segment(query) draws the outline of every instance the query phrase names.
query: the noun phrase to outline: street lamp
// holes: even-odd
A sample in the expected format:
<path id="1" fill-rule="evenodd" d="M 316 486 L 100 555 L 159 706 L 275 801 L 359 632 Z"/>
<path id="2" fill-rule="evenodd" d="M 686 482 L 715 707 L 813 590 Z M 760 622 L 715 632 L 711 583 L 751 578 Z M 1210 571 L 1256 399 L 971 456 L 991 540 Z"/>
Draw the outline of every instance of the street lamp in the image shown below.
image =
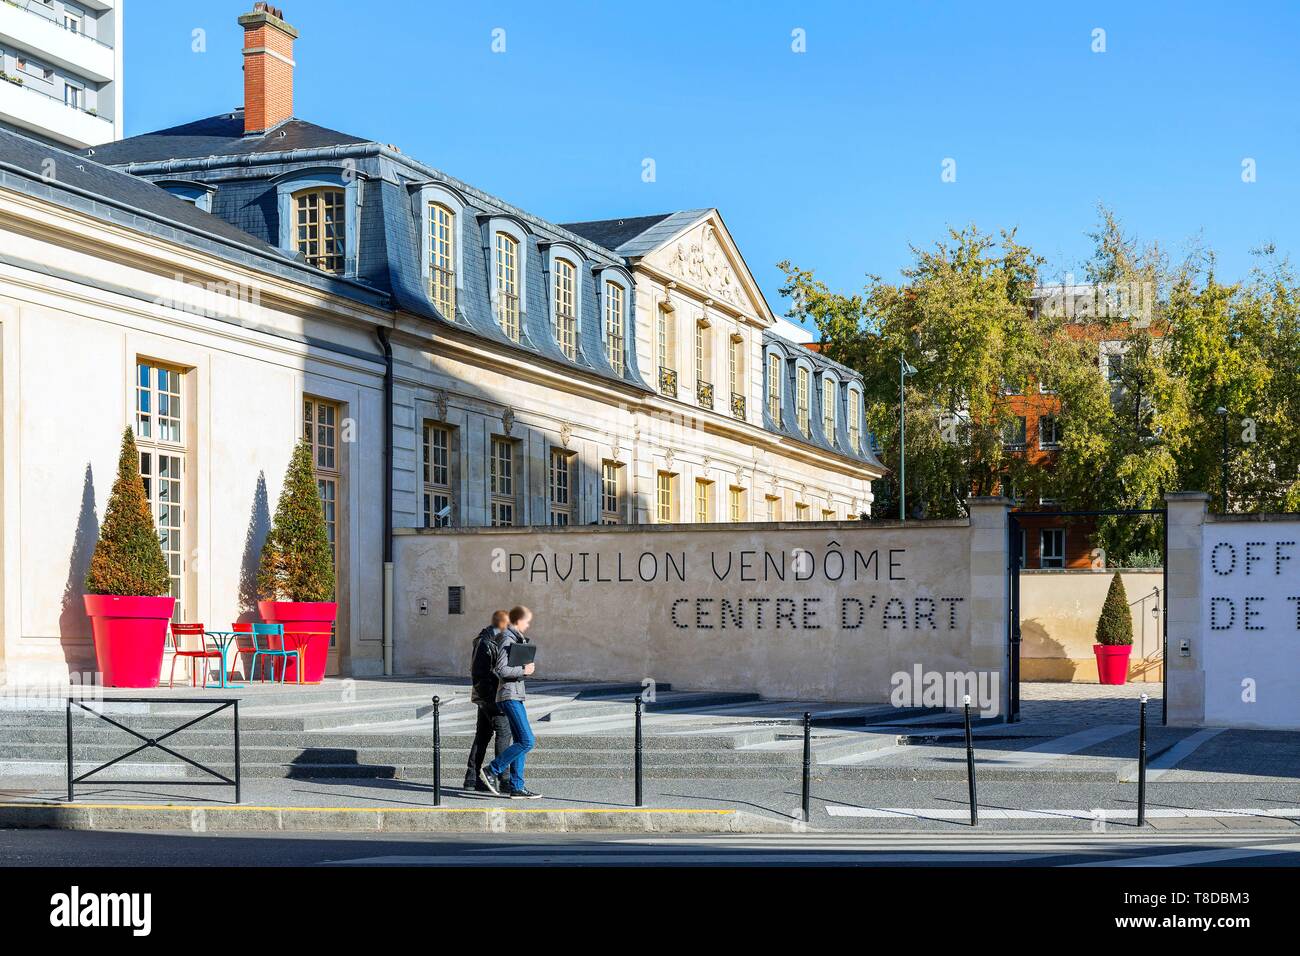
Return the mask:
<path id="1" fill-rule="evenodd" d="M 917 373 L 916 369 L 907 362 L 901 353 L 899 357 L 900 371 L 900 453 L 899 486 L 899 521 L 905 521 L 905 382 L 906 378 Z"/>
<path id="2" fill-rule="evenodd" d="M 1228 443 L 1228 410 L 1223 406 L 1219 406 L 1215 413 L 1222 420 L 1222 449 L 1221 472 L 1221 512 L 1227 515 L 1229 506 L 1228 489 L 1229 448 Z"/>

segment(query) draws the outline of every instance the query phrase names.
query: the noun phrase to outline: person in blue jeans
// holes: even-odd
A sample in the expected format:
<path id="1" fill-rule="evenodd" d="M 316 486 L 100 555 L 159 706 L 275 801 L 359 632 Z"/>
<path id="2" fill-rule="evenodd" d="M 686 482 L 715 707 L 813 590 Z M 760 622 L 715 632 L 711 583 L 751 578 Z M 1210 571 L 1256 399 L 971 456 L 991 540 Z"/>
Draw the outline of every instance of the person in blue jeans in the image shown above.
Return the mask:
<path id="1" fill-rule="evenodd" d="M 530 727 L 524 702 L 526 698 L 525 678 L 534 672 L 536 665 L 510 666 L 509 661 L 509 646 L 530 643 L 526 635 L 532 621 L 532 612 L 524 606 L 517 606 L 509 612 L 509 625 L 498 641 L 493 642 L 493 671 L 499 682 L 495 701 L 509 722 L 513 743 L 479 772 L 479 780 L 492 793 L 501 796 L 498 780 L 501 775 L 508 774 L 511 790 L 508 795 L 512 799 L 539 799 L 541 795 L 527 788 L 524 779 L 526 756 L 535 746 L 535 738 Z"/>

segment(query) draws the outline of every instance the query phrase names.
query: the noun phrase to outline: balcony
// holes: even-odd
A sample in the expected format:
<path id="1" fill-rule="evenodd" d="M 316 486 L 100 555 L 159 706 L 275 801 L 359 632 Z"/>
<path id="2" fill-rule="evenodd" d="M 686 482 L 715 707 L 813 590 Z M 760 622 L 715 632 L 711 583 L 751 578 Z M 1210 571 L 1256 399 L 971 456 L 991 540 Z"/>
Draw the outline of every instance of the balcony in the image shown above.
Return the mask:
<path id="1" fill-rule="evenodd" d="M 712 383 L 702 381 L 697 383 L 697 396 L 698 404 L 702 407 L 710 410 L 714 408 L 714 387 Z"/>
<path id="2" fill-rule="evenodd" d="M 18 4 L 4 0 L 0 4 L 0 45 L 13 46 L 33 52 L 35 58 L 50 66 L 68 70 L 83 78 L 99 83 L 115 79 L 115 52 L 113 48 L 87 35 L 67 29 L 51 18 L 50 11 L 41 4 L 23 0 Z"/>
<path id="3" fill-rule="evenodd" d="M 678 381 L 677 370 L 660 366 L 658 378 L 658 388 L 661 393 L 669 397 L 676 398 L 678 395 Z"/>
<path id="4" fill-rule="evenodd" d="M 0 121 L 25 129 L 36 130 L 74 149 L 79 149 L 112 141 L 114 137 L 114 123 L 86 110 L 66 105 L 62 100 L 40 91 L 0 79 Z"/>
<path id="5" fill-rule="evenodd" d="M 746 420 L 746 398 L 743 394 L 732 392 L 730 406 L 733 417 L 742 420 Z"/>

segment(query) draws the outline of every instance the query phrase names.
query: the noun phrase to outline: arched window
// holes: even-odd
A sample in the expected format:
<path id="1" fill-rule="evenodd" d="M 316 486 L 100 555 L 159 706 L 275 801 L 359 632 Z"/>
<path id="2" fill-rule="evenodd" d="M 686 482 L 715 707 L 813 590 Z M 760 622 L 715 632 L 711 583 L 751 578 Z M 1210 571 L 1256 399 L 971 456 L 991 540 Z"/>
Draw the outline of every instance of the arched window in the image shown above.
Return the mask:
<path id="1" fill-rule="evenodd" d="M 293 194 L 295 246 L 309 264 L 329 273 L 342 274 L 345 264 L 345 193 L 343 189 L 324 187 L 304 190 Z"/>
<path id="2" fill-rule="evenodd" d="M 497 298 L 496 305 L 497 319 L 505 334 L 518 343 L 520 338 L 519 242 L 506 232 L 497 232 L 495 238 L 495 265 Z"/>
<path id="3" fill-rule="evenodd" d="M 577 318 L 576 313 L 577 291 L 577 270 L 573 263 L 566 259 L 555 259 L 554 272 L 555 276 L 554 289 L 554 335 L 561 349 L 568 358 L 575 359 L 577 351 Z"/>
<path id="4" fill-rule="evenodd" d="M 451 209 L 440 203 L 430 202 L 428 206 L 430 298 L 444 317 L 453 321 L 455 317 L 456 291 L 455 261 L 456 249 L 456 215 Z"/>

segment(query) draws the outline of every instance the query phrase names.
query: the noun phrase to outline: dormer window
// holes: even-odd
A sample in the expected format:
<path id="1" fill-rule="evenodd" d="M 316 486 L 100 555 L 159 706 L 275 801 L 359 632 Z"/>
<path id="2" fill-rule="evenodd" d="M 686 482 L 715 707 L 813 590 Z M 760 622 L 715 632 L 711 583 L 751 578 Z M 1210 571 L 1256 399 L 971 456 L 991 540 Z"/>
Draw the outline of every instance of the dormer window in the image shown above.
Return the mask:
<path id="1" fill-rule="evenodd" d="M 861 394 L 854 388 L 850 388 L 848 392 L 847 412 L 848 418 L 847 426 L 850 449 L 855 453 L 861 453 L 861 431 L 860 426 L 862 409 L 861 408 Z"/>
<path id="2" fill-rule="evenodd" d="M 205 184 L 174 180 L 165 180 L 156 182 L 159 186 L 174 196 L 206 212 L 212 212 L 212 198 L 215 191 L 215 187 Z"/>
<path id="3" fill-rule="evenodd" d="M 625 371 L 625 339 L 626 335 L 625 314 L 625 295 L 623 287 L 616 283 L 606 281 L 605 286 L 605 324 L 607 356 L 611 366 L 618 375 L 622 376 Z"/>
<path id="4" fill-rule="evenodd" d="M 577 317 L 576 313 L 577 291 L 577 270 L 573 263 L 564 258 L 555 259 L 554 274 L 554 332 L 556 340 L 564 354 L 571 360 L 577 357 Z"/>
<path id="5" fill-rule="evenodd" d="M 797 422 L 799 430 L 806 435 L 810 433 L 810 373 L 808 369 L 802 366 L 798 366 L 796 372 L 796 404 Z"/>
<path id="6" fill-rule="evenodd" d="M 355 275 L 357 270 L 357 237 L 359 233 L 359 203 L 361 184 L 366 174 L 360 170 L 349 170 L 333 167 L 318 167 L 291 171 L 275 178 L 277 221 L 277 246 L 289 252 L 296 252 L 308 265 L 334 275 Z"/>
<path id="7" fill-rule="evenodd" d="M 767 398 L 769 416 L 775 426 L 780 427 L 782 419 L 782 360 L 779 355 L 772 353 L 767 356 L 768 369 Z"/>
<path id="8" fill-rule="evenodd" d="M 833 447 L 836 443 L 836 425 L 837 421 L 836 408 L 836 381 L 828 375 L 823 375 L 822 409 L 823 413 L 823 433 L 827 443 Z"/>
<path id="9" fill-rule="evenodd" d="M 293 194 L 296 250 L 304 256 L 309 264 L 329 273 L 342 274 L 345 263 L 345 190 L 333 188 L 315 188 Z"/>
<path id="10" fill-rule="evenodd" d="M 515 238 L 503 231 L 495 234 L 496 311 L 498 323 L 507 336 L 517 343 L 520 339 L 519 243 Z"/>
<path id="11" fill-rule="evenodd" d="M 455 259 L 456 227 L 456 215 L 451 209 L 441 203 L 431 202 L 428 206 L 430 299 L 446 319 L 452 320 L 455 316 L 456 294 Z"/>

